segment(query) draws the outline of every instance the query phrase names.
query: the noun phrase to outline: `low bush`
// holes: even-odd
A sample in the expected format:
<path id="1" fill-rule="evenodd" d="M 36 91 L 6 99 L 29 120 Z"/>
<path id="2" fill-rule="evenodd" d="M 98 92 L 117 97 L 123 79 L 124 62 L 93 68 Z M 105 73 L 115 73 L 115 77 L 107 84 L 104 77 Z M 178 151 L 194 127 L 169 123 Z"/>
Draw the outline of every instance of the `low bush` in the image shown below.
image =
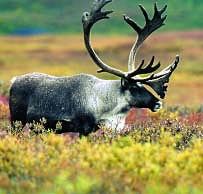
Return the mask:
<path id="1" fill-rule="evenodd" d="M 9 126 L 1 130 L 0 153 L 0 193 L 48 193 L 79 193 L 83 194 L 96 193 L 148 193 L 152 194 L 156 193 L 189 193 L 200 194 L 203 190 L 203 128 L 202 111 L 201 107 L 192 109 L 176 107 L 171 107 L 163 110 L 156 114 L 149 113 L 144 111 L 141 120 L 132 120 L 130 125 L 120 132 L 102 127 L 98 132 L 90 134 L 88 137 L 79 138 L 69 134 L 57 135 L 51 131 L 45 131 L 42 125 L 44 120 L 38 124 L 34 123 L 34 130 L 42 130 L 40 134 L 33 133 L 28 126 L 22 129 L 20 123 L 16 123 L 17 132 L 12 130 Z M 200 119 L 195 120 L 200 113 Z M 195 118 L 192 124 L 191 118 Z"/>

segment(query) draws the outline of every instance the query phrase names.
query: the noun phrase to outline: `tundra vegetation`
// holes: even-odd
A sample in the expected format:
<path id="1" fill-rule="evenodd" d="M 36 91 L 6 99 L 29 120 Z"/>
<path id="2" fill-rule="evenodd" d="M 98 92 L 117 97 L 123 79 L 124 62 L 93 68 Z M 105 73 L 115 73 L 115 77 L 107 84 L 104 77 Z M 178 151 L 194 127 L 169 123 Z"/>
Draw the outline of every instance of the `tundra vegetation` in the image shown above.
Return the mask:
<path id="1" fill-rule="evenodd" d="M 83 47 L 83 39 L 79 36 L 48 36 L 26 37 L 13 37 L 5 36 L 0 38 L 1 45 L 0 54 L 0 103 L 0 193 L 78 193 L 148 193 L 152 194 L 163 193 L 185 194 L 190 193 L 199 194 L 203 193 L 203 105 L 203 80 L 202 61 L 203 31 L 181 32 L 158 34 L 148 40 L 144 45 L 138 56 L 139 62 L 145 56 L 150 59 L 152 51 L 165 64 L 169 64 L 173 55 L 181 53 L 181 64 L 172 78 L 165 102 L 166 106 L 157 113 L 152 113 L 146 110 L 132 110 L 125 121 L 132 126 L 119 132 L 102 127 L 99 131 L 81 139 L 74 134 L 57 135 L 51 132 L 60 128 L 60 124 L 54 130 L 46 131 L 43 126 L 45 120 L 22 129 L 21 124 L 16 122 L 17 131 L 12 130 L 9 120 L 10 116 L 7 100 L 8 98 L 9 80 L 14 76 L 29 72 L 38 71 L 60 76 L 65 75 L 71 75 L 82 72 L 95 74 L 97 68 L 90 61 Z M 93 42 L 96 49 L 105 58 L 117 67 L 124 70 L 131 43 L 135 42 L 133 37 L 116 36 L 110 37 L 97 36 Z M 101 78 L 112 78 L 112 76 L 99 74 Z M 29 129 L 31 127 L 36 131 L 43 132 L 38 135 Z"/>
<path id="2" fill-rule="evenodd" d="M 128 121 L 134 124 L 129 128 L 123 130 L 119 133 L 111 129 L 101 127 L 99 131 L 81 139 L 70 134 L 58 135 L 43 129 L 44 120 L 39 123 L 34 123 L 31 131 L 28 126 L 22 130 L 20 123 L 16 123 L 16 127 L 19 131 L 13 131 L 9 126 L 7 118 L 8 116 L 8 108 L 5 104 L 0 106 L 2 116 L 1 120 L 0 163 L 0 193 L 74 193 L 150 193 L 154 194 L 161 193 L 188 193 L 200 194 L 203 190 L 202 180 L 203 168 L 203 107 L 187 108 L 178 106 L 166 108 L 155 114 L 144 110 L 140 112 L 136 110 L 136 118 L 132 119 L 133 115 L 128 117 Z M 35 132 L 40 131 L 40 134 L 33 133 L 33 127 Z"/>
<path id="3" fill-rule="evenodd" d="M 19 133 L 10 130 L 9 111 L 7 102 L 9 81 L 13 75 L 35 71 L 40 68 L 43 72 L 57 75 L 72 74 L 86 71 L 91 74 L 95 72 L 94 65 L 89 66 L 89 59 L 82 47 L 82 40 L 78 37 L 57 37 L 59 36 L 21 38 L 17 37 L 1 37 L 2 46 L 0 54 L 1 62 L 1 81 L 0 124 L 1 133 L 0 150 L 0 183 L 1 193 L 76 193 L 163 193 L 202 193 L 203 169 L 203 109 L 201 105 L 203 94 L 202 57 L 201 53 L 202 43 L 198 38 L 203 36 L 201 31 L 159 34 L 147 42 L 139 57 L 152 51 L 164 61 L 169 61 L 168 53 L 174 53 L 178 51 L 183 54 L 181 65 L 172 79 L 165 103 L 169 106 L 156 113 L 150 113 L 145 110 L 134 110 L 128 116 L 128 121 L 134 124 L 132 128 L 123 131 L 119 134 L 104 128 L 86 138 L 72 138 L 68 135 L 57 135 L 45 132 L 37 136 L 28 130 L 22 131 L 18 122 Z M 97 37 L 95 44 L 97 50 L 107 57 L 116 65 L 122 67 L 122 61 L 126 61 L 126 42 L 134 41 L 134 38 L 122 37 Z M 37 123 L 34 129 L 39 130 L 44 129 Z M 113 41 L 110 56 L 108 43 Z M 110 75 L 101 75 L 108 79 Z M 75 43 L 67 45 L 71 40 Z"/>

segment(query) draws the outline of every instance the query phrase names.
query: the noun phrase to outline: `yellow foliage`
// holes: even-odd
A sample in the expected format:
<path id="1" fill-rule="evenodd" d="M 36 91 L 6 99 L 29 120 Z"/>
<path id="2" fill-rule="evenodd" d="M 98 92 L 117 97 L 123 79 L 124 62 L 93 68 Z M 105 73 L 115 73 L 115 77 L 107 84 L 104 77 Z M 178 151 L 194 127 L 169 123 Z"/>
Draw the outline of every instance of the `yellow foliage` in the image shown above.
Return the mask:
<path id="1" fill-rule="evenodd" d="M 0 141 L 0 169 L 1 173 L 0 180 L 0 185 L 3 190 L 9 192 L 24 193 L 28 192 L 41 193 L 49 191 L 55 191 L 52 193 L 60 193 L 69 189 L 78 193 L 87 193 L 94 191 L 97 193 L 114 191 L 115 193 L 140 192 L 144 192 L 145 185 L 150 185 L 161 184 L 163 188 L 168 192 L 173 191 L 174 188 L 179 187 L 184 183 L 184 185 L 192 185 L 198 189 L 202 189 L 203 155 L 203 142 L 200 140 L 194 140 L 193 146 L 181 151 L 175 150 L 175 144 L 177 138 L 162 130 L 159 142 L 155 143 L 140 143 L 131 136 L 119 137 L 110 143 L 92 142 L 85 138 L 76 141 L 68 139 L 64 136 L 60 136 L 52 134 L 37 136 L 27 139 L 20 139 L 14 136 L 7 136 Z"/>

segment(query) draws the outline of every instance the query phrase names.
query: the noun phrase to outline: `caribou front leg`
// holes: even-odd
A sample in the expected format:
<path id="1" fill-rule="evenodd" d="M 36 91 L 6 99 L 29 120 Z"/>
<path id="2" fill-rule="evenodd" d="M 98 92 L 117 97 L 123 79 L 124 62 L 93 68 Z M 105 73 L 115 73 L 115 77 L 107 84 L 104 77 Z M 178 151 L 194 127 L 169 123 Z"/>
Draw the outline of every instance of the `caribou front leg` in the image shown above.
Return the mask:
<path id="1" fill-rule="evenodd" d="M 125 128 L 125 121 L 126 115 L 124 114 L 120 114 L 112 116 L 111 116 L 106 119 L 102 119 L 100 122 L 100 126 L 101 125 L 108 129 L 114 130 L 118 132 L 119 132 L 123 129 Z"/>

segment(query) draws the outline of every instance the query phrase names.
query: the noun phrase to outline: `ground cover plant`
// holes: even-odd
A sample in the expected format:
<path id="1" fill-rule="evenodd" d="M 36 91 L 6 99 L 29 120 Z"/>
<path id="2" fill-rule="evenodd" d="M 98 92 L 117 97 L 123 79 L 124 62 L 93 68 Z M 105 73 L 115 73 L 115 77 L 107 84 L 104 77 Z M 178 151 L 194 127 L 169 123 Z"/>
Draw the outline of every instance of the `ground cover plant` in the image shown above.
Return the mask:
<path id="1" fill-rule="evenodd" d="M 98 193 L 194 193 L 202 193 L 203 189 L 202 181 L 203 177 L 203 107 L 198 107 L 194 108 L 168 107 L 157 114 L 153 114 L 145 110 L 135 110 L 140 120 L 136 120 L 129 117 L 128 123 L 132 123 L 130 127 L 125 129 L 119 133 L 112 129 L 107 129 L 102 127 L 99 131 L 81 139 L 70 134 L 58 135 L 45 131 L 37 135 L 28 126 L 22 130 L 19 123 L 16 122 L 17 132 L 9 128 L 5 128 L 6 118 L 1 118 L 0 151 L 0 193 Z M 34 131 L 43 130 L 44 121 L 38 124 L 34 124 Z"/>
<path id="2" fill-rule="evenodd" d="M 199 194 L 203 192 L 203 108 L 202 103 L 203 97 L 202 54 L 203 36 L 202 31 L 192 31 L 186 32 L 159 34 L 151 38 L 144 44 L 139 56 L 139 62 L 145 55 L 148 60 L 154 54 L 162 61 L 163 67 L 171 61 L 170 57 L 177 53 L 181 55 L 181 63 L 179 68 L 172 77 L 164 108 L 156 114 L 145 110 L 132 110 L 127 117 L 126 122 L 129 126 L 119 133 L 114 129 L 107 129 L 101 126 L 99 131 L 81 139 L 75 134 L 56 135 L 52 132 L 60 127 L 60 122 L 55 130 L 45 131 L 43 125 L 45 120 L 22 129 L 20 123 L 16 123 L 17 132 L 11 129 L 9 121 L 8 94 L 10 79 L 14 76 L 29 72 L 38 71 L 55 75 L 70 75 L 83 72 L 92 74 L 96 73 L 96 67 L 90 60 L 84 49 L 82 37 L 74 36 L 53 36 L 17 37 L 0 37 L 1 46 L 0 51 L 0 100 L 0 193 L 50 193 L 132 193 L 184 193 L 195 193 Z M 126 67 L 127 59 L 130 47 L 129 43 L 133 43 L 135 37 L 115 37 L 105 38 L 101 36 L 93 43 L 99 54 L 104 56 L 111 64 L 122 69 Z M 109 74 L 99 75 L 109 79 Z M 40 130 L 41 134 L 36 135 Z"/>

